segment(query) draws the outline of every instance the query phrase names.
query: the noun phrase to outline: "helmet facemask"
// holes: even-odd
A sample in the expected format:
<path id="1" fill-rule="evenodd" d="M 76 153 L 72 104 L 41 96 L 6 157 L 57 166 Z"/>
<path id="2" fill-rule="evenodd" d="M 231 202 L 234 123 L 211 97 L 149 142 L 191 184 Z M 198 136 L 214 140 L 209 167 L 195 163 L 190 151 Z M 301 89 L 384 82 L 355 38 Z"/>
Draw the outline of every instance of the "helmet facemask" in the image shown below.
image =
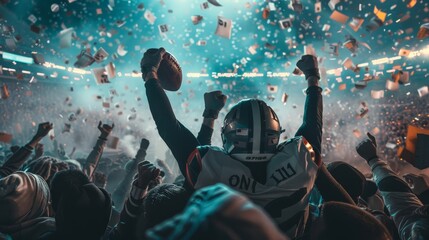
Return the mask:
<path id="1" fill-rule="evenodd" d="M 261 100 L 253 99 L 248 99 L 241 101 L 235 105 L 225 117 L 222 129 L 222 136 L 223 146 L 226 152 L 240 160 L 245 161 L 268 161 L 276 151 L 281 132 L 280 124 L 277 116 L 274 111 Z"/>

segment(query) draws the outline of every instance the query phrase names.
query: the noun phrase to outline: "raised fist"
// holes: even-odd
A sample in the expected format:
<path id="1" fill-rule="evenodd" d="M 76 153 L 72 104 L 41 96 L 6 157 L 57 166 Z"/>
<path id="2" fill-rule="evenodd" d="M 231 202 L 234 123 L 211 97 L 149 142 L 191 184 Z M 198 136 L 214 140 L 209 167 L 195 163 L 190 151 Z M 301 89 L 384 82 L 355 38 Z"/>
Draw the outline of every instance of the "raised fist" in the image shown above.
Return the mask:
<path id="1" fill-rule="evenodd" d="M 109 135 L 114 127 L 114 122 L 111 126 L 107 124 L 102 124 L 101 120 L 100 122 L 99 120 L 98 129 L 99 129 L 101 133 L 100 138 L 102 138 L 106 139 Z"/>
<path id="2" fill-rule="evenodd" d="M 356 150 L 359 155 L 367 161 L 377 158 L 377 151 L 376 149 L 377 145 L 375 139 L 374 135 L 373 137 L 369 132 L 367 134 L 368 138 L 359 143 L 356 147 Z"/>
<path id="3" fill-rule="evenodd" d="M 150 49 L 149 49 L 145 52 L 140 64 L 142 73 L 143 73 L 143 78 L 145 79 L 147 73 L 152 72 L 157 72 L 161 62 L 165 53 L 166 52 L 164 48 L 154 49 L 156 48 L 152 48 Z"/>
<path id="4" fill-rule="evenodd" d="M 150 143 L 148 139 L 144 138 L 142 138 L 141 141 L 140 146 L 140 150 L 145 150 L 145 151 L 147 150 Z"/>
<path id="5" fill-rule="evenodd" d="M 42 138 L 46 136 L 49 132 L 49 131 L 53 129 L 53 123 L 47 122 L 43 123 L 40 123 L 38 126 L 37 133 L 36 131 L 36 136 Z"/>
<path id="6" fill-rule="evenodd" d="M 134 182 L 135 186 L 141 189 L 146 189 L 155 182 L 157 183 L 161 183 L 162 176 L 161 171 L 161 170 L 148 161 L 144 161 L 138 164 L 138 173 L 137 178 Z"/>
<path id="7" fill-rule="evenodd" d="M 134 160 L 136 161 L 135 164 L 136 164 L 144 160 L 146 156 L 147 152 L 146 152 L 148 148 L 150 141 L 144 138 L 142 138 L 140 145 L 140 147 L 136 155 Z"/>
<path id="8" fill-rule="evenodd" d="M 299 69 L 304 73 L 306 79 L 307 79 L 312 76 L 316 77 L 320 80 L 320 76 L 318 66 L 318 62 L 316 57 L 312 55 L 305 55 L 301 57 L 301 58 L 296 64 Z"/>
<path id="9" fill-rule="evenodd" d="M 220 111 L 225 105 L 227 99 L 227 95 L 223 95 L 221 91 L 214 91 L 210 92 L 206 92 L 204 95 L 205 109 L 203 113 L 203 117 L 216 119 L 217 118 Z"/>

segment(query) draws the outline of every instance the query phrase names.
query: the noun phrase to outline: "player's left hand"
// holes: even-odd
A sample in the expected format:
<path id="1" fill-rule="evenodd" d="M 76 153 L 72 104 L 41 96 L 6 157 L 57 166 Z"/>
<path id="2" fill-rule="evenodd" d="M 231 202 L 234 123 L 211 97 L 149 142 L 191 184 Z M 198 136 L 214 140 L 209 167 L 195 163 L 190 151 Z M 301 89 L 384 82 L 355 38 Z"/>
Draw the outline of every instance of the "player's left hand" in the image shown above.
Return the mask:
<path id="1" fill-rule="evenodd" d="M 221 92 L 223 91 L 214 91 L 210 92 L 206 92 L 204 95 L 205 109 L 203 113 L 203 117 L 208 118 L 212 118 L 216 119 L 217 118 L 220 111 L 225 105 L 227 98 L 228 97 Z"/>

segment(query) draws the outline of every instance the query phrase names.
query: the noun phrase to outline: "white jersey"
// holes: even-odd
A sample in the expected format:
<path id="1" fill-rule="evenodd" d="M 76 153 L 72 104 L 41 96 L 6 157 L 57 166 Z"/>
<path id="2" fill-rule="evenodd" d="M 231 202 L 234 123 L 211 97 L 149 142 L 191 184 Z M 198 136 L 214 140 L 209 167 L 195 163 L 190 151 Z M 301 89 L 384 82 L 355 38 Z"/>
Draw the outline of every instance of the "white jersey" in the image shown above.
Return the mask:
<path id="1" fill-rule="evenodd" d="M 264 184 L 260 183 L 253 179 L 250 169 L 242 162 L 235 159 L 228 155 L 220 148 L 210 146 L 201 159 L 200 155 L 204 151 L 194 151 L 192 156 L 188 159 L 188 165 L 194 158 L 198 160 L 201 169 L 194 184 L 189 175 L 189 169 L 187 172 L 188 181 L 197 189 L 218 183 L 223 183 L 246 195 L 255 203 L 264 208 L 277 223 L 281 229 L 285 230 L 290 237 L 294 237 L 301 234 L 308 216 L 308 204 L 309 194 L 313 187 L 318 168 L 317 164 L 314 161 L 314 152 L 310 144 L 302 137 L 297 137 L 283 143 L 278 146 L 278 152 L 268 161 L 266 169 L 261 169 L 261 171 L 267 171 L 267 178 Z"/>

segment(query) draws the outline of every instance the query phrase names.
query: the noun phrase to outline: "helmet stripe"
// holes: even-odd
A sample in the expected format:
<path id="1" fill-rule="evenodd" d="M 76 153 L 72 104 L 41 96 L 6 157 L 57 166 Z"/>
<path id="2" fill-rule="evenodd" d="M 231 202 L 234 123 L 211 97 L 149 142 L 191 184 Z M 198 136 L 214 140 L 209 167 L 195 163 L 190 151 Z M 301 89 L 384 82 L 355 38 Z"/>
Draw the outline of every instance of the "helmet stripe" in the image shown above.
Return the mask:
<path id="1" fill-rule="evenodd" d="M 258 102 L 259 101 L 252 100 L 251 102 L 253 121 L 253 142 L 252 153 L 255 154 L 260 153 L 261 137 L 261 117 L 260 108 Z"/>

